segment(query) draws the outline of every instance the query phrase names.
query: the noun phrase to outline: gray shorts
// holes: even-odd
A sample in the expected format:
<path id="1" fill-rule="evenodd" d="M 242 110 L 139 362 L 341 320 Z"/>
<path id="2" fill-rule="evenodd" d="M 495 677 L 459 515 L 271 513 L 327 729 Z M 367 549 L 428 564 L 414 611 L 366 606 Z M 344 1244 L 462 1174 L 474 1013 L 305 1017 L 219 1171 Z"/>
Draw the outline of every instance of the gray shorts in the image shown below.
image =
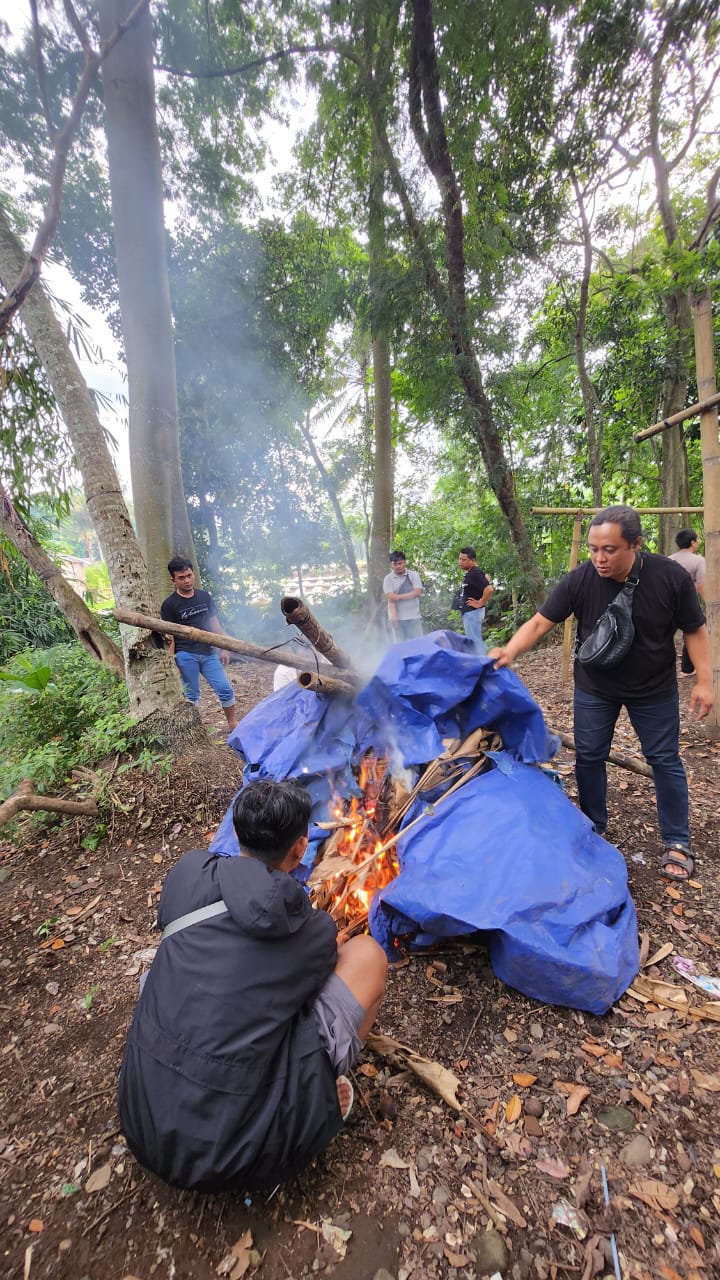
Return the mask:
<path id="1" fill-rule="evenodd" d="M 360 1051 L 361 1043 L 358 1032 L 366 1011 L 340 977 L 334 971 L 314 1001 L 313 1009 L 320 1037 L 337 1074 L 343 1074 L 352 1066 Z"/>

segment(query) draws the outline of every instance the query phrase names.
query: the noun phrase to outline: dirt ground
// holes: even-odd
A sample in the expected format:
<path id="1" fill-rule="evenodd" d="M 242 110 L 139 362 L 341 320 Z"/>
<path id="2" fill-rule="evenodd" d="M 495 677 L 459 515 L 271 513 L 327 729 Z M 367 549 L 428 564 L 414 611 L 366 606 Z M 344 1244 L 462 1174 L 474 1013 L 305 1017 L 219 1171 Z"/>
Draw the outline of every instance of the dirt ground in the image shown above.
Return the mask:
<path id="1" fill-rule="evenodd" d="M 605 1018 L 537 1004 L 495 979 L 483 948 L 467 940 L 410 959 L 392 972 L 379 1029 L 457 1073 L 465 1112 L 456 1112 L 417 1079 L 366 1049 L 354 1073 L 356 1104 L 344 1132 L 302 1178 L 270 1196 L 208 1196 L 171 1190 L 139 1168 L 125 1150 L 115 1111 L 114 1082 L 147 948 L 155 945 L 154 915 L 162 877 L 179 854 L 208 841 L 240 781 L 240 761 L 221 741 L 222 713 L 208 700 L 202 707 L 216 743 L 203 757 L 177 763 L 170 774 L 115 773 L 115 816 L 95 849 L 92 819 L 43 830 L 25 826 L 16 843 L 0 842 L 0 1020 L 0 1274 L 32 1280 L 137 1280 L 256 1276 L 263 1280 L 286 1280 L 325 1271 L 340 1280 L 458 1277 L 467 1280 L 497 1272 L 514 1280 L 621 1275 L 639 1280 L 712 1280 L 720 1275 L 720 1022 L 700 1014 L 706 996 L 673 971 L 670 955 L 642 972 L 677 989 L 647 987 L 646 1003 L 626 995 Z M 610 767 L 610 834 L 625 854 L 647 958 L 666 944 L 707 974 L 720 974 L 718 920 L 718 747 L 686 712 L 690 681 L 681 681 L 683 754 L 689 776 L 698 867 L 693 884 L 668 887 L 658 876 L 659 849 L 651 783 L 623 769 Z M 559 652 L 552 648 L 526 656 L 519 669 L 555 729 L 571 731 L 570 687 L 559 683 Z M 244 713 L 271 689 L 272 668 L 244 661 L 230 673 Z M 573 797 L 572 753 L 563 750 L 556 760 L 567 791 Z M 620 724 L 614 746 L 637 755 L 631 726 Z M 610 1202 L 605 1205 L 601 1170 L 605 1170 Z"/>

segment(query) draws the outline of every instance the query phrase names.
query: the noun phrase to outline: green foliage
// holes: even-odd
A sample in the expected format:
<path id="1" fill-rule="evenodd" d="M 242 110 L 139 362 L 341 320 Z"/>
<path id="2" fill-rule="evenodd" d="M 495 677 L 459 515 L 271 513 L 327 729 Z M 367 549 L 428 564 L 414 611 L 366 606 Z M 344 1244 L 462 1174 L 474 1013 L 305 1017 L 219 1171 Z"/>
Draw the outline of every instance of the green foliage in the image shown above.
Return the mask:
<path id="1" fill-rule="evenodd" d="M 43 648 L 70 640 L 74 635 L 63 614 L 45 588 L 13 548 L 7 548 L 4 571 L 0 570 L 0 663 L 5 664 L 16 654 L 29 646 Z"/>
<path id="2" fill-rule="evenodd" d="M 127 690 L 124 684 L 90 657 L 77 642 L 19 655 L 8 664 L 9 674 L 22 678 L 30 662 L 37 668 L 45 666 L 53 672 L 43 691 L 33 694 L 14 694 L 6 683 L 0 684 L 0 751 L 4 765 L 0 788 L 0 799 L 10 795 L 22 778 L 31 777 L 40 792 L 51 792 L 62 786 L 75 768 L 96 766 L 105 758 L 140 747 L 149 750 L 153 744 L 144 741 L 128 712 Z"/>
<path id="3" fill-rule="evenodd" d="M 12 672 L 0 669 L 0 680 L 7 682 L 7 686 L 12 693 L 19 693 L 26 692 L 34 694 L 43 693 L 48 687 L 53 678 L 53 673 L 50 667 L 42 661 L 38 663 L 30 653 L 20 653 L 15 658 Z"/>

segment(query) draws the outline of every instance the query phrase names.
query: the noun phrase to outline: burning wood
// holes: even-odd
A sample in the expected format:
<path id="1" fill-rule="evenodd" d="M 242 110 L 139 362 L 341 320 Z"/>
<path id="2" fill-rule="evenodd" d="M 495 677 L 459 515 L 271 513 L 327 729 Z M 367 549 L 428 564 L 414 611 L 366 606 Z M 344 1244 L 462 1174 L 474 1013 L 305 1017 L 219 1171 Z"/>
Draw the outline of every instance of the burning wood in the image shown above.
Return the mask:
<path id="1" fill-rule="evenodd" d="M 358 781 L 361 795 L 350 800 L 348 812 L 344 812 L 343 801 L 338 798 L 336 816 L 325 825 L 330 832 L 308 881 L 315 905 L 328 911 L 340 927 L 339 937 L 343 940 L 365 926 L 373 895 L 398 875 L 398 864 L 394 849 L 398 839 L 434 813 L 435 808 L 466 782 L 490 766 L 486 752 L 500 749 L 502 745 L 499 735 L 480 729 L 465 739 L 449 740 L 443 753 L 428 765 L 410 793 L 387 770 L 386 761 L 369 754 L 363 760 Z M 400 824 L 415 799 L 428 796 L 428 806 L 401 831 Z"/>

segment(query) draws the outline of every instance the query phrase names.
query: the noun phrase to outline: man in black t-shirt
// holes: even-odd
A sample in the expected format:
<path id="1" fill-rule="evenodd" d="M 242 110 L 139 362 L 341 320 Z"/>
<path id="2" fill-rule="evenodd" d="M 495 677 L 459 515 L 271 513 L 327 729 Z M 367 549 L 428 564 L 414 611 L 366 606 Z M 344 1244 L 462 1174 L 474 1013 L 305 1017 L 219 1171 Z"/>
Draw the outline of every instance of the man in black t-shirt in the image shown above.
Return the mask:
<path id="1" fill-rule="evenodd" d="M 232 658 L 228 650 L 221 650 L 219 657 L 216 646 L 182 637 L 171 637 L 170 644 L 181 678 L 186 699 L 197 706 L 200 695 L 200 674 L 204 677 L 218 697 L 227 721 L 229 732 L 238 724 L 233 689 L 222 667 Z M 195 575 L 190 561 L 177 555 L 167 565 L 175 590 L 162 603 L 160 613 L 163 620 L 222 634 L 215 603 L 210 593 L 195 587 Z"/>
<path id="2" fill-rule="evenodd" d="M 574 723 L 579 804 L 601 835 L 607 826 L 606 763 L 619 710 L 625 705 L 654 778 L 659 825 L 664 847 L 662 873 L 673 879 L 688 879 L 695 866 L 690 852 L 687 778 L 679 754 L 679 709 L 674 632 L 681 629 L 698 678 L 690 696 L 690 708 L 701 718 L 707 715 L 713 702 L 709 644 L 706 624 L 690 575 L 668 558 L 641 551 L 642 535 L 637 511 L 624 505 L 605 508 L 592 519 L 589 532 L 590 559 L 563 577 L 539 610 L 504 646 L 490 651 L 497 667 L 508 666 L 557 624 L 573 614 L 577 620 L 577 639 L 582 644 L 632 571 L 638 555 L 639 580 L 633 595 L 634 640 L 626 657 L 612 669 L 591 670 L 575 661 Z"/>
<path id="3" fill-rule="evenodd" d="M 485 615 L 485 607 L 494 590 L 492 585 L 477 564 L 475 548 L 468 546 L 461 549 L 458 558 L 459 566 L 464 572 L 463 582 L 460 591 L 460 611 L 462 615 L 465 634 L 471 639 L 478 654 L 484 657 L 488 653 L 482 636 L 482 626 Z"/>

